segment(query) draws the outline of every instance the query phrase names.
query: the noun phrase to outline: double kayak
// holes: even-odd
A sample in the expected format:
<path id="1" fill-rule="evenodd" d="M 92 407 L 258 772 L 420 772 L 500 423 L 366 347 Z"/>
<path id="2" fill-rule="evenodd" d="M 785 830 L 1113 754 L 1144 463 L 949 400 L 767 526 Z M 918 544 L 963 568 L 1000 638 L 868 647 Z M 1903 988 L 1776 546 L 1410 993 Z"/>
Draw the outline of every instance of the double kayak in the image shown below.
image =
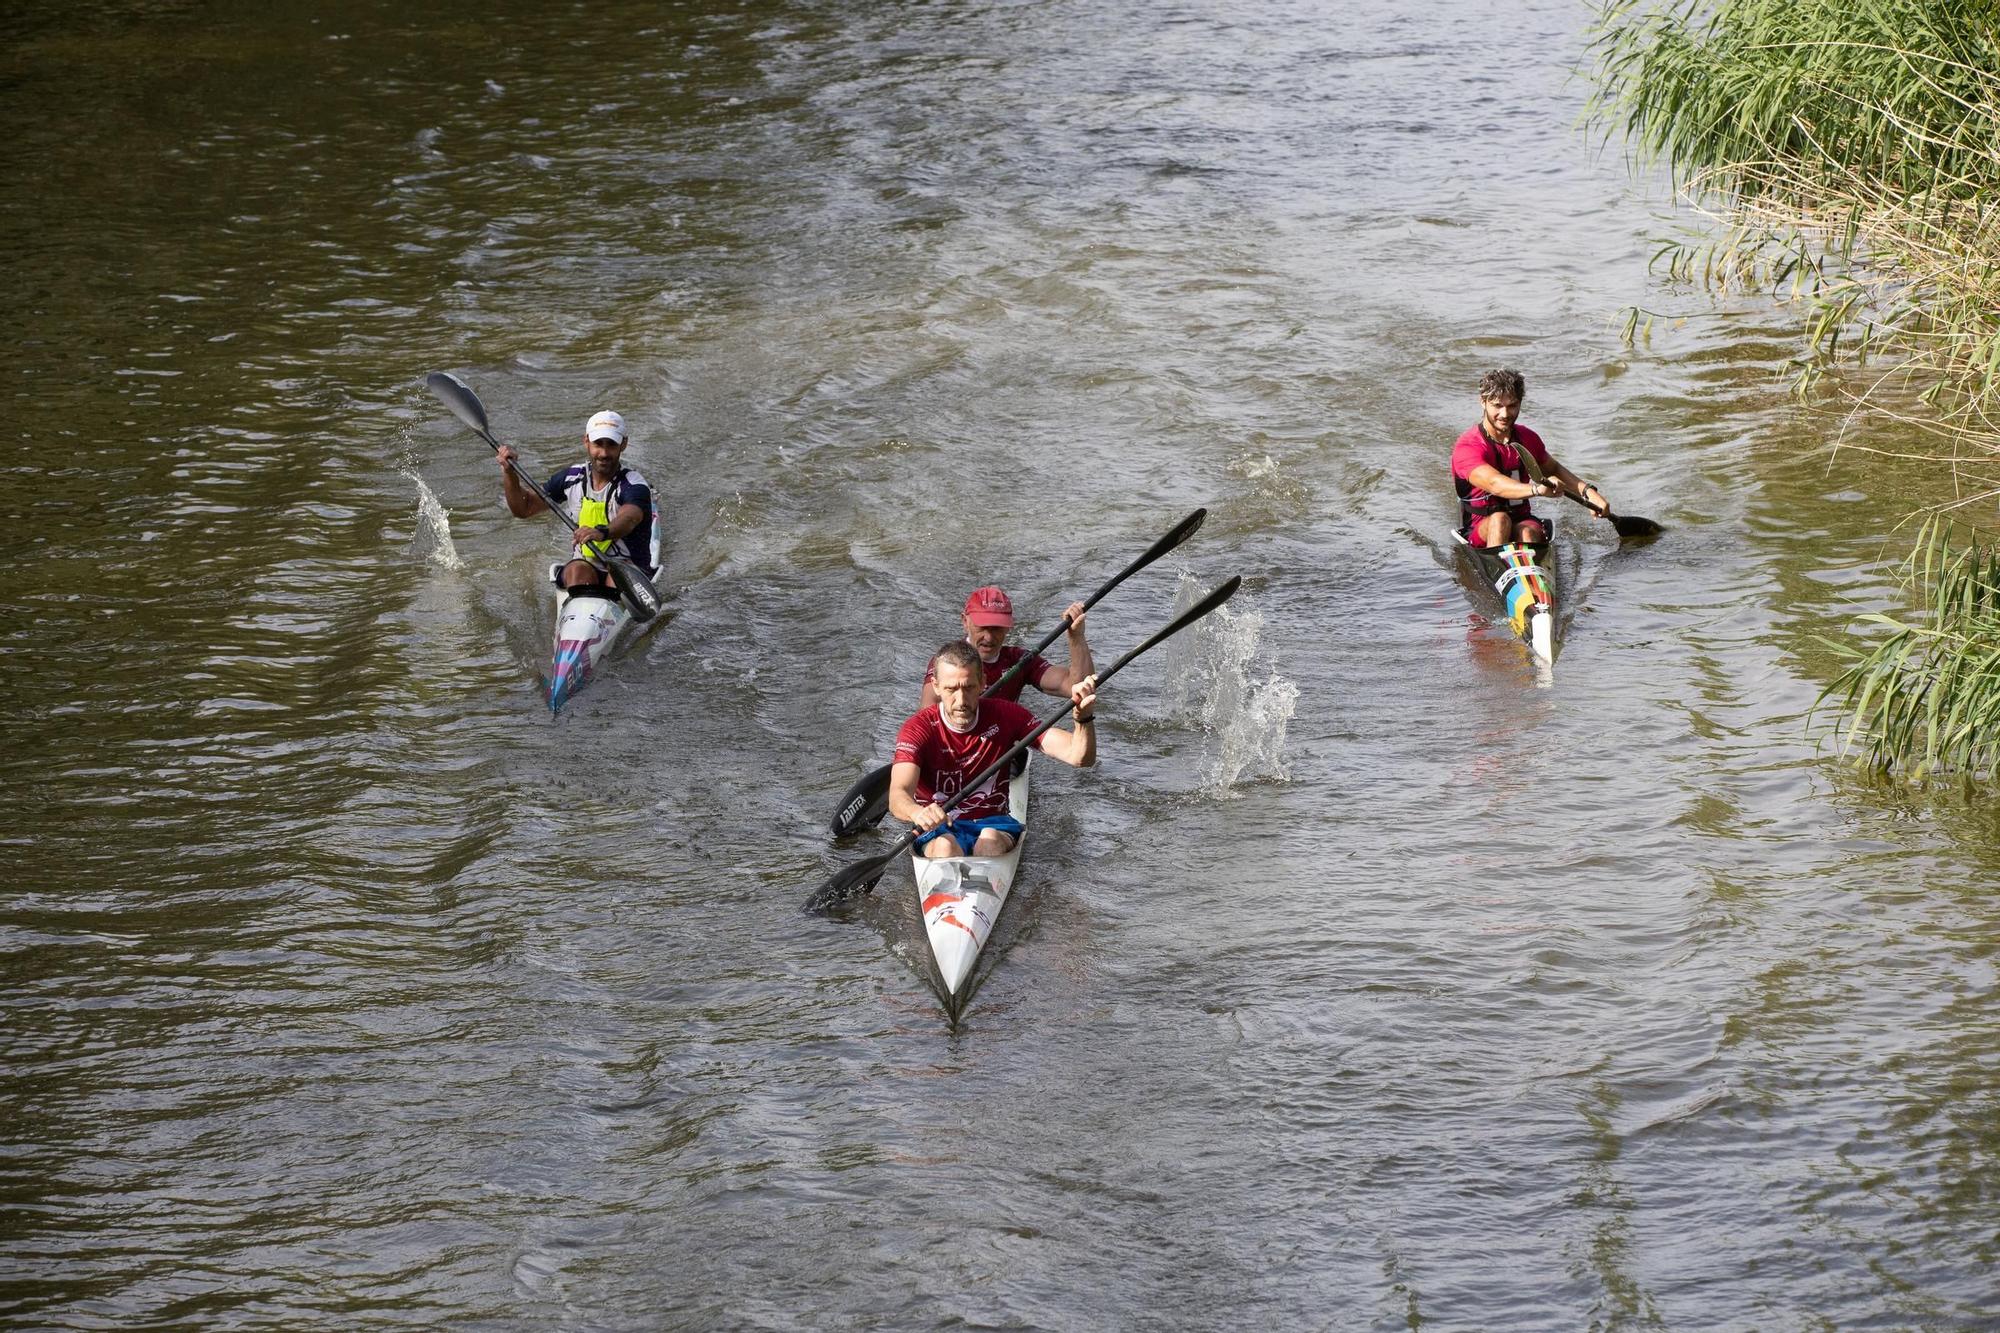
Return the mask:
<path id="1" fill-rule="evenodd" d="M 997 857 L 962 856 L 929 858 L 913 848 L 912 855 L 917 897 L 929 948 L 948 1009 L 955 1018 L 968 992 L 963 989 L 1012 888 L 1025 842 L 1030 778 L 1025 760 L 1010 782 L 1009 813 L 1023 824 L 1024 831 L 1005 855 Z"/>
<path id="2" fill-rule="evenodd" d="M 1549 544 L 1512 542 L 1498 547 L 1474 547 L 1460 530 L 1452 532 L 1454 543 L 1469 559 L 1480 580 L 1494 587 L 1501 599 L 1509 626 L 1525 642 L 1534 658 L 1543 666 L 1552 666 L 1554 657 L 1555 609 L 1555 583 L 1548 564 Z"/>

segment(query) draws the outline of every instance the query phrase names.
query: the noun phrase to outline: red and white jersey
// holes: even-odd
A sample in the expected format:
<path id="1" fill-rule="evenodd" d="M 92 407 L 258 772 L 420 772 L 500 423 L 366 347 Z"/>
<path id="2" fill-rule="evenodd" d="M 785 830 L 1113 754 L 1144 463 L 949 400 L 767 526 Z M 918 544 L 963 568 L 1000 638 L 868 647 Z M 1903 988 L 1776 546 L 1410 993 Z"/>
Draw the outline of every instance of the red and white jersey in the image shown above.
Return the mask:
<path id="1" fill-rule="evenodd" d="M 1042 657 L 1016 645 L 1004 645 L 992 663 L 983 663 L 983 697 L 1017 701 L 1025 687 L 1032 684 L 1038 688 L 1045 675 L 1055 667 Z M 993 684 L 1022 658 L 1030 659 L 999 693 L 991 693 Z M 934 684 L 935 664 L 934 658 L 927 666 L 924 680 L 926 684 Z"/>
<path id="2" fill-rule="evenodd" d="M 916 797 L 919 803 L 942 802 L 956 795 L 966 783 L 1036 728 L 1040 721 L 1024 707 L 1004 699 L 982 698 L 972 727 L 965 733 L 954 732 L 944 723 L 938 706 L 929 707 L 908 718 L 898 733 L 893 762 L 917 764 L 920 769 Z M 973 819 L 1007 814 L 1009 807 L 1009 780 L 1004 770 L 951 810 L 953 819 Z"/>

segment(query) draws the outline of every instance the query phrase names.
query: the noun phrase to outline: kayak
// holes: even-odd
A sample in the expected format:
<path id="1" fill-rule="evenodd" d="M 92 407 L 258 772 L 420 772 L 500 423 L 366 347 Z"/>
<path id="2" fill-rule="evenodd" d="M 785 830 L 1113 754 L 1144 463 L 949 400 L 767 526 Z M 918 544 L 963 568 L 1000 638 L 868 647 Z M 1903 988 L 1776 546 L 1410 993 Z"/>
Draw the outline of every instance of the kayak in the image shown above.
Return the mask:
<path id="1" fill-rule="evenodd" d="M 1025 760 L 1010 783 L 1009 813 L 1024 824 L 1024 832 L 1004 856 L 927 858 L 913 848 L 912 855 L 918 901 L 928 941 L 948 1007 L 955 1014 L 963 999 L 960 993 L 1010 893 L 1026 837 L 1029 779 Z"/>
<path id="2" fill-rule="evenodd" d="M 548 704 L 554 713 L 588 683 L 599 664 L 621 640 L 632 623 L 631 612 L 613 587 L 584 586 L 557 590 L 557 611 L 553 660 L 548 682 Z"/>
<path id="3" fill-rule="evenodd" d="M 646 622 L 637 622 L 615 585 L 555 588 L 556 620 L 552 665 L 548 680 L 548 701 L 551 712 L 556 712 L 587 684 L 604 658 L 667 623 L 671 616 L 664 609 Z M 653 523 L 647 563 L 656 570 L 660 562 L 660 523 Z M 548 567 L 551 583 L 558 579 L 563 566 L 560 561 Z M 622 554 L 631 559 L 632 551 L 621 547 Z"/>
<path id="4" fill-rule="evenodd" d="M 1481 580 L 1494 587 L 1502 600 L 1509 625 L 1527 645 L 1532 655 L 1543 665 L 1553 665 L 1554 652 L 1555 586 L 1549 567 L 1543 563 L 1549 556 L 1548 543 L 1510 543 L 1493 548 L 1472 546 L 1462 532 L 1453 531 L 1454 542 L 1467 555 Z"/>

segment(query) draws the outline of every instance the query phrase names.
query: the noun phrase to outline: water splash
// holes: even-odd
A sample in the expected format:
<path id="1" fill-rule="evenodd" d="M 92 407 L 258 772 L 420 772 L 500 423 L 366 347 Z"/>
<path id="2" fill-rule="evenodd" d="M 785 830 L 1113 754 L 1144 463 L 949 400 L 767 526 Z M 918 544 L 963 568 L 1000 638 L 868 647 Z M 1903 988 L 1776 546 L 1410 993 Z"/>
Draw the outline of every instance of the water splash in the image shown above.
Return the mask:
<path id="1" fill-rule="evenodd" d="M 450 512 L 414 471 L 406 471 L 405 475 L 415 486 L 418 493 L 416 523 L 411 542 L 412 553 L 420 560 L 452 571 L 462 571 L 465 567 L 457 553 L 451 537 L 449 522 Z"/>
<path id="2" fill-rule="evenodd" d="M 1210 738 L 1212 757 L 1208 773 L 1210 790 L 1220 796 L 1240 782 L 1261 779 L 1287 780 L 1282 758 L 1287 728 L 1296 708 L 1298 688 L 1270 667 L 1261 681 L 1253 678 L 1264 619 L 1260 611 L 1240 594 L 1166 645 L 1169 710 L 1175 714 L 1194 717 Z M 1183 571 L 1176 593 L 1175 614 L 1188 609 L 1208 591 L 1207 586 Z"/>

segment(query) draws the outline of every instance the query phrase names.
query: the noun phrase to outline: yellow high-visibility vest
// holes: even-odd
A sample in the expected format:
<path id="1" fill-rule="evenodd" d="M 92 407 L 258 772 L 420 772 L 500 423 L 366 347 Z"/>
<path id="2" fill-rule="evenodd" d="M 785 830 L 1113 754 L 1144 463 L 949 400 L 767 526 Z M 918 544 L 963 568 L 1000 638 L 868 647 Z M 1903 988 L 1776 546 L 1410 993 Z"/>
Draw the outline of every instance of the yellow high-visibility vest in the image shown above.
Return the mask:
<path id="1" fill-rule="evenodd" d="M 617 484 L 615 479 L 605 487 L 603 499 L 590 499 L 587 479 L 584 484 L 581 496 L 577 523 L 579 528 L 586 529 L 598 526 L 609 526 L 610 519 L 608 508 Z M 579 544 L 579 552 L 582 556 L 595 562 L 601 562 L 609 551 L 611 544 L 586 541 Z"/>

